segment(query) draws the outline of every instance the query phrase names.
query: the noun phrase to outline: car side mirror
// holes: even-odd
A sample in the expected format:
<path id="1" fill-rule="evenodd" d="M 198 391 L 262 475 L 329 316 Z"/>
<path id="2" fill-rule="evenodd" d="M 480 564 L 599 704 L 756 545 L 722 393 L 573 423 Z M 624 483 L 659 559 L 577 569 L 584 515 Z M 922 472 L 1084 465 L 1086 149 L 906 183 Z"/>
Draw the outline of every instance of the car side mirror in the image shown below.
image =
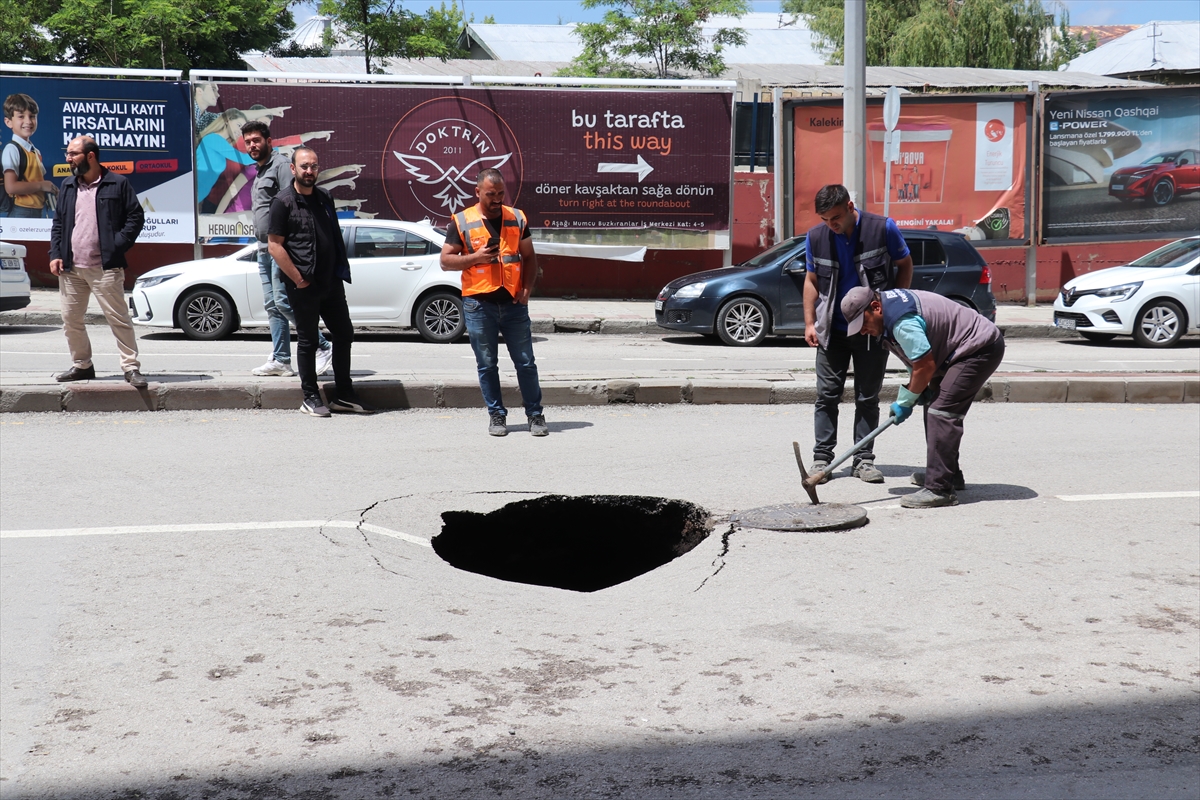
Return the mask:
<path id="1" fill-rule="evenodd" d="M 794 258 L 785 264 L 784 271 L 789 274 L 794 274 L 806 272 L 806 266 L 804 256 Z"/>

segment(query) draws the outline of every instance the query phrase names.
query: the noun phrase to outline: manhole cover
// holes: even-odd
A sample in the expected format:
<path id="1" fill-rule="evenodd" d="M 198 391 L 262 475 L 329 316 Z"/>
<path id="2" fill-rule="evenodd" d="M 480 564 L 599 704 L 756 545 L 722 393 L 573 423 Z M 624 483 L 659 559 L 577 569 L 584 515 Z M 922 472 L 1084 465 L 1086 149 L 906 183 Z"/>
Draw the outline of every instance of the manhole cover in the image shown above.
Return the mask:
<path id="1" fill-rule="evenodd" d="M 487 514 L 464 511 L 444 511 L 442 532 L 431 540 L 433 549 L 441 558 L 457 568 L 503 580 L 588 592 L 613 586 L 653 570 L 690 551 L 709 535 L 709 514 L 703 508 L 683 501 L 641 496 L 548 496 L 511 503 Z"/>
<path id="2" fill-rule="evenodd" d="M 731 518 L 731 522 L 745 527 L 779 531 L 828 531 L 855 528 L 865 525 L 868 521 L 866 510 L 856 505 L 833 503 L 815 504 L 783 504 L 762 507 L 736 513 Z"/>

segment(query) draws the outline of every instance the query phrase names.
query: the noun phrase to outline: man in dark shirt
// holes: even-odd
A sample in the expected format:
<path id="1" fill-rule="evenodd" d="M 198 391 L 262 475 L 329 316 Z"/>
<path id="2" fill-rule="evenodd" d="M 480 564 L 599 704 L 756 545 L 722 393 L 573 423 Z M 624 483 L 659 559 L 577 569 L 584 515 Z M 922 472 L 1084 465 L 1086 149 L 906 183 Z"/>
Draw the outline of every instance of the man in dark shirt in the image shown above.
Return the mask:
<path id="1" fill-rule="evenodd" d="M 281 189 L 272 202 L 268 232 L 268 249 L 283 275 L 289 302 L 294 313 L 298 337 L 297 363 L 304 400 L 299 410 L 312 416 L 329 417 L 331 411 L 351 413 L 370 413 L 374 410 L 357 399 L 350 376 L 351 349 L 353 333 L 343 282 L 351 281 L 349 265 L 332 198 L 315 184 L 320 171 L 317 154 L 311 148 L 301 147 L 293 151 L 291 165 L 294 178 L 292 184 Z M 316 355 L 321 319 L 325 322 L 333 341 L 333 366 L 337 396 L 326 405 L 322 400 L 317 382 Z"/>

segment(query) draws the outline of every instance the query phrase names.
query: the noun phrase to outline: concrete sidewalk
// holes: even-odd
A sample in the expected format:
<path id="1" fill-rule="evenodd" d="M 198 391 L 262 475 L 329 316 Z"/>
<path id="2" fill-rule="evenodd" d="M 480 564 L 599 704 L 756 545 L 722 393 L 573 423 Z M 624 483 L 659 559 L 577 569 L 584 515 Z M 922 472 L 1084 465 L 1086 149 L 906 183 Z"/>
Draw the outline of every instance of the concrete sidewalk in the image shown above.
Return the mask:
<path id="1" fill-rule="evenodd" d="M 589 332 L 601 334 L 668 334 L 668 330 L 656 325 L 653 301 L 631 300 L 608 300 L 544 298 L 534 297 L 529 304 L 534 333 Z M 1077 334 L 1053 327 L 1053 308 L 1048 305 L 1032 307 L 1013 305 L 1000 305 L 997 310 L 997 323 L 1009 338 L 1073 338 Z M 54 290 L 34 288 L 31 293 L 31 304 L 23 310 L 0 313 L 0 324 L 47 325 L 57 326 L 62 324 L 58 293 Z M 105 322 L 97 301 L 91 297 L 85 323 L 100 325 Z"/>

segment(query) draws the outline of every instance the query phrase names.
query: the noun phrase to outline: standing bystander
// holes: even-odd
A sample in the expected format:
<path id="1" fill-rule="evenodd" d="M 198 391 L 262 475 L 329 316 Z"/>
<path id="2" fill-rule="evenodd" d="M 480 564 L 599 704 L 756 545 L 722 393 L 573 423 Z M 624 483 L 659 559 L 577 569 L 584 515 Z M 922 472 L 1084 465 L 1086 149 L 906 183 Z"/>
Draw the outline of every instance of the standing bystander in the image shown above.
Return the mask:
<path id="1" fill-rule="evenodd" d="M 64 329 L 73 362 L 73 367 L 55 376 L 59 382 L 95 379 L 91 345 L 84 322 L 90 294 L 94 293 L 117 342 L 125 380 L 134 387 L 144 388 L 148 383 L 141 373 L 136 340 L 124 294 L 125 253 L 133 246 L 144 225 L 144 212 L 133 189 L 125 178 L 101 166 L 99 146 L 91 137 L 83 136 L 70 140 L 65 156 L 73 174 L 64 180 L 51 230 L 49 270 L 58 277 Z"/>
<path id="2" fill-rule="evenodd" d="M 353 333 L 343 282 L 351 282 L 350 268 L 333 201 L 329 194 L 315 185 L 320 171 L 317 153 L 307 146 L 293 150 L 291 162 L 292 182 L 280 190 L 272 201 L 268 229 L 268 251 L 283 274 L 287 296 L 294 314 L 298 337 L 297 362 L 304 399 L 299 411 L 318 417 L 329 417 L 331 411 L 351 413 L 372 413 L 373 409 L 357 399 L 350 375 L 351 350 Z M 316 354 L 321 319 L 332 334 L 332 359 L 337 397 L 326 405 L 322 400 L 317 380 Z"/>
<path id="3" fill-rule="evenodd" d="M 844 185 L 825 185 L 815 196 L 815 211 L 824 222 L 807 232 L 807 273 L 803 296 L 806 343 L 816 348 L 817 395 L 814 417 L 815 438 L 813 472 L 824 471 L 835 455 L 839 407 L 851 361 L 854 368 L 854 442 L 864 439 L 879 423 L 879 395 L 886 369 L 888 352 L 868 335 L 847 333 L 847 322 L 840 309 L 841 301 L 853 287 L 862 286 L 877 290 L 910 286 L 913 262 L 908 247 L 893 220 L 856 209 Z M 852 474 L 869 483 L 882 483 L 885 477 L 874 465 L 874 448 L 870 445 L 855 453 Z"/>
<path id="4" fill-rule="evenodd" d="M 480 386 L 489 415 L 489 435 L 505 437 L 507 411 L 503 402 L 498 366 L 499 336 L 503 336 L 514 365 L 531 435 L 544 436 L 549 434 L 541 403 L 542 395 L 533 351 L 528 301 L 537 276 L 537 263 L 525 215 L 517 209 L 503 205 L 505 186 L 502 174 L 493 168 L 479 172 L 476 190 L 478 203 L 454 215 L 449 224 L 441 256 L 442 270 L 461 272 L 464 316 L 469 337 L 476 359 Z"/>
<path id="5" fill-rule="evenodd" d="M 290 325 L 294 327 L 294 318 L 279 268 L 271 257 L 268 246 L 268 235 L 271 201 L 282 188 L 292 183 L 293 178 L 289 158 L 273 147 L 270 130 L 267 124 L 259 120 L 253 120 L 242 126 L 242 137 L 248 153 L 256 161 L 257 173 L 252 186 L 252 200 L 253 218 L 258 246 L 258 264 L 273 350 L 271 358 L 263 365 L 252 370 L 255 376 L 290 376 L 295 374 L 291 366 Z M 320 333 L 316 358 L 316 371 L 318 375 L 326 373 L 332 358 L 332 347 Z"/>

